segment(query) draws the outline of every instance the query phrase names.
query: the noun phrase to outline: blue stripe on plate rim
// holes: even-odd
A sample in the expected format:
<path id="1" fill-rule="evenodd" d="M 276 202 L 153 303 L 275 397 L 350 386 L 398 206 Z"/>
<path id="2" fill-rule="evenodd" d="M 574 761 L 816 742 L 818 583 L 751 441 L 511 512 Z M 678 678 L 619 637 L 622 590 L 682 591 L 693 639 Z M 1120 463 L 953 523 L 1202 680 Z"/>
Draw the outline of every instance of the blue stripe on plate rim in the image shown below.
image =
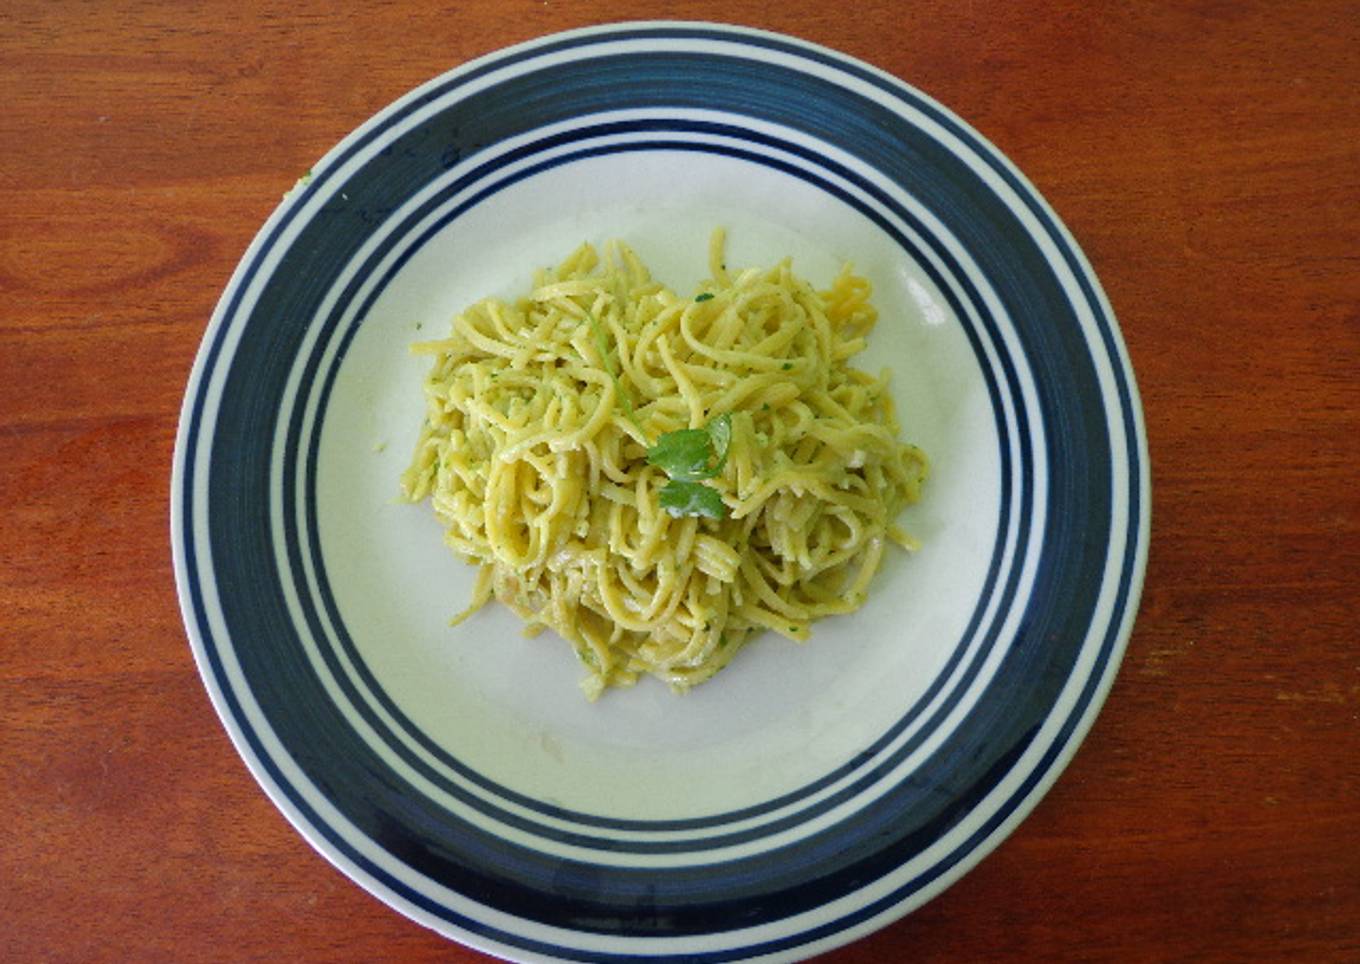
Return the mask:
<path id="1" fill-rule="evenodd" d="M 374 249 L 356 273 L 360 278 L 378 273 L 377 266 L 383 264 L 380 278 L 362 290 L 362 305 L 355 311 L 348 307 L 361 294 L 357 283 L 335 283 L 346 291 L 330 308 L 323 329 L 329 332 L 343 330 L 339 345 L 327 358 L 325 378 L 317 378 L 325 343 L 321 337 L 315 343 L 300 380 L 305 384 L 321 380 L 320 398 L 310 407 L 294 402 L 283 459 L 283 492 L 294 492 L 296 465 L 305 461 L 307 480 L 297 504 L 302 506 L 311 553 L 304 568 L 296 527 L 284 520 L 292 572 L 310 571 L 320 605 L 325 607 L 330 628 L 325 630 L 304 598 L 301 604 L 313 636 L 329 638 L 334 633 L 355 678 L 349 684 L 367 687 L 364 702 L 378 702 L 386 718 L 401 726 L 431 756 L 468 781 L 499 794 L 504 799 L 533 810 L 579 824 L 635 831 L 651 831 L 727 827 L 729 831 L 715 837 L 686 837 L 628 844 L 628 849 L 653 853 L 703 849 L 749 840 L 760 833 L 791 826 L 819 814 L 856 792 L 871 776 L 860 776 L 857 786 L 843 787 L 814 807 L 753 828 L 732 832 L 729 825 L 788 806 L 864 768 L 886 773 L 931 734 L 932 727 L 917 728 L 909 741 L 896 747 L 890 756 L 881 756 L 933 698 L 955 666 L 970 649 L 968 641 L 981 624 L 1000 571 L 1010 505 L 1003 498 L 998 544 L 984 593 L 954 657 L 925 697 L 877 742 L 855 756 L 852 761 L 813 784 L 749 810 L 684 821 L 630 821 L 565 812 L 498 787 L 450 757 L 409 722 L 372 679 L 348 635 L 325 581 L 315 515 L 315 452 L 321 421 L 313 418 L 306 455 L 299 458 L 297 436 L 302 434 L 303 408 L 326 411 L 326 398 L 343 358 L 346 346 L 389 279 L 428 238 L 472 205 L 504 186 L 547 167 L 609 152 L 664 149 L 710 151 L 772 165 L 816 184 L 828 193 L 862 209 L 852 197 L 811 172 L 750 151 L 717 144 L 680 141 L 659 142 L 647 140 L 599 144 L 533 164 L 453 205 L 446 203 L 450 197 L 499 169 L 500 159 L 481 166 L 471 174 L 456 179 L 419 206 L 392 231 L 388 240 Z M 600 138 L 632 131 L 659 132 L 663 130 L 728 134 L 733 137 L 746 136 L 732 128 L 707 122 L 648 121 L 618 122 L 582 128 L 574 139 Z M 955 682 L 958 690 L 972 681 L 999 634 L 1000 626 L 994 619 L 987 629 L 985 644 L 971 652 L 968 669 Z M 601 838 L 544 828 L 544 835 L 580 844 L 622 848 L 617 838 Z M 481 809 L 485 806 L 410 756 L 407 760 L 448 792 Z M 886 218 L 871 210 L 864 211 L 932 273 L 928 263 Z M 998 431 L 1003 443 L 1003 490 L 1009 489 L 1010 457 L 1006 449 L 1007 419 L 996 400 Z M 1027 467 L 1029 443 L 1026 422 L 1019 421 L 1019 465 Z M 1020 567 L 1011 563 L 1002 603 L 1015 595 Z M 934 719 L 940 719 L 957 705 L 958 697 L 938 701 L 931 708 Z M 371 729 L 381 733 L 387 726 L 375 717 L 376 709 L 359 706 Z M 327 651 L 322 656 L 336 678 L 347 676 L 334 653 Z M 1016 378 L 1007 355 L 999 356 L 1000 373 L 1013 387 Z M 1016 541 L 1024 545 L 1029 514 L 1022 513 Z M 1018 502 L 1023 505 L 1031 484 L 1026 476 L 1022 481 Z M 498 811 L 499 818 L 514 825 L 525 826 L 514 815 Z M 936 283 L 953 303 L 954 296 L 941 276 Z M 988 381 L 994 400 L 1000 395 L 988 368 Z M 399 240 L 404 244 L 398 255 L 386 257 Z M 967 317 L 962 305 L 954 302 L 958 317 Z M 766 145 L 778 143 L 769 138 L 750 138 Z M 966 289 L 968 285 L 962 271 L 955 271 Z M 829 162 L 803 154 L 807 162 Z M 951 260 L 946 251 L 938 253 L 945 264 Z M 347 698 L 356 703 L 355 694 L 346 686 Z M 904 211 L 898 215 L 910 223 L 913 219 Z M 414 225 L 423 221 L 427 225 L 417 233 Z M 968 327 L 969 337 L 976 342 L 978 336 Z"/>
<path id="2" fill-rule="evenodd" d="M 368 124 L 324 159 L 318 180 L 265 226 L 223 299 L 190 382 L 177 456 L 172 525 L 186 619 L 205 681 L 234 741 L 272 797 L 318 848 L 380 896 L 424 922 L 501 954 L 510 949 L 581 960 L 610 959 L 629 952 L 683 953 L 714 960 L 769 953 L 808 953 L 840 942 L 921 902 L 981 857 L 1021 818 L 1059 771 L 1093 717 L 1113 677 L 1136 606 L 1146 548 L 1148 486 L 1145 449 L 1135 390 L 1109 308 L 1080 252 L 1048 208 L 1005 160 L 967 127 L 920 94 L 873 69 L 788 38 L 710 25 L 624 25 L 551 38 L 488 57 L 425 86 Z M 839 892 L 822 888 L 796 917 L 774 914 L 758 925 L 727 921 L 735 929 L 719 938 L 695 929 L 693 938 L 588 938 L 568 929 L 538 926 L 504 915 L 437 887 L 423 894 L 417 881 L 364 840 L 339 832 L 345 819 L 297 794 L 270 756 L 283 748 L 268 744 L 270 734 L 248 732 L 236 689 L 240 681 L 206 644 L 222 635 L 221 619 L 205 610 L 197 572 L 189 564 L 201 562 L 195 543 L 207 530 L 194 515 L 195 473 L 204 474 L 210 454 L 197 446 L 204 393 L 222 382 L 214 367 L 229 334 L 228 320 L 258 268 L 260 249 L 281 236 L 289 218 L 323 187 L 324 177 L 401 113 L 442 96 L 441 88 L 553 52 L 628 39 L 654 45 L 684 41 L 723 48 L 728 56 L 752 57 L 755 50 L 774 51 L 787 60 L 810 60 L 875 87 L 937 121 L 978 156 L 1026 208 L 1056 260 L 1079 288 L 1086 324 L 1098 336 L 1097 383 L 1112 388 L 1118 405 L 1112 425 L 1123 446 L 1110 454 L 1127 462 L 1127 503 L 1111 520 L 1118 578 L 1105 586 L 1100 601 L 1104 632 L 1082 651 L 1061 695 L 1064 714 L 1048 714 L 985 786 L 952 832 L 933 844 L 948 851 L 930 859 L 930 845 L 910 856 L 891 847 L 877 855 L 886 868 L 871 884 Z M 642 926 L 635 933 L 679 933 Z M 665 916 L 653 908 L 656 925 Z"/>

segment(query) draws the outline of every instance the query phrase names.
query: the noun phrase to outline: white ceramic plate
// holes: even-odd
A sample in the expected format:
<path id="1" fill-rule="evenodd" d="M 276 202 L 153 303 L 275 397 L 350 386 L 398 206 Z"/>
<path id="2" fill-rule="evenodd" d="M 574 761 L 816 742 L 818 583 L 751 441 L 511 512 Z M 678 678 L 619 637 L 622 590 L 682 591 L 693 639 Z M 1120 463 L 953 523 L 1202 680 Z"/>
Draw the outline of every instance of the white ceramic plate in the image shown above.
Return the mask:
<path id="1" fill-rule="evenodd" d="M 964 873 L 1025 816 L 1074 752 L 1112 681 L 1137 607 L 1148 534 L 1148 464 L 1135 386 L 1110 309 L 1073 239 L 1016 169 L 969 127 L 923 94 L 866 65 L 787 37 L 708 24 L 646 23 L 553 35 L 470 63 L 405 96 L 331 151 L 261 229 L 220 301 L 186 393 L 173 477 L 173 540 L 184 619 L 205 684 L 239 751 L 270 797 L 316 848 L 366 889 L 417 921 L 492 954 L 525 960 L 801 958 L 853 939 L 918 906 Z M 716 224 L 729 230 L 729 264 L 758 266 L 791 254 L 800 273 L 824 284 L 847 259 L 873 281 L 882 318 L 861 366 L 889 365 L 905 433 L 933 458 L 925 498 L 902 519 L 925 548 L 889 559 L 863 611 L 817 624 L 808 647 L 762 637 L 715 680 L 680 698 L 652 679 L 587 704 L 570 647 L 549 634 L 525 640 L 514 617 L 494 606 L 453 630 L 474 572 L 447 552 L 430 510 L 394 498 L 421 420 L 424 361 L 407 353 L 409 342 L 444 332 L 454 312 L 486 294 L 512 296 L 583 240 L 626 239 L 662 281 L 686 291 L 705 273 L 707 236 Z"/>

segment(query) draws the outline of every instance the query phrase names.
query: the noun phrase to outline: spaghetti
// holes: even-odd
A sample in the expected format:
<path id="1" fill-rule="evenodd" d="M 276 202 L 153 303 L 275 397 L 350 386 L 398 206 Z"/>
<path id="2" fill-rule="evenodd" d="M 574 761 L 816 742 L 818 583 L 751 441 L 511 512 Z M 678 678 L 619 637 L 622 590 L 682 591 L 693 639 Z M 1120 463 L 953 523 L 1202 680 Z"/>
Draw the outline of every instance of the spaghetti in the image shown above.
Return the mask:
<path id="1" fill-rule="evenodd" d="M 900 441 L 886 373 L 876 377 L 848 366 L 877 320 L 868 282 L 845 266 L 826 291 L 817 292 L 784 261 L 769 268 L 729 272 L 723 262 L 724 235 L 718 230 L 709 246 L 710 278 L 686 298 L 656 282 L 627 245 L 581 246 L 554 270 L 539 271 L 530 294 L 512 304 L 486 298 L 454 318 L 450 337 L 412 346 L 434 360 L 425 384 L 426 420 L 401 488 L 413 503 L 429 498 L 452 550 L 481 569 L 465 619 L 493 597 L 520 614 L 530 634 L 549 627 L 571 643 L 588 674 L 581 684 L 589 698 L 650 673 L 681 691 L 712 677 L 761 629 L 803 642 L 814 620 L 861 607 L 887 541 L 915 548 L 893 520 L 918 494 L 928 466 L 920 449 Z"/>

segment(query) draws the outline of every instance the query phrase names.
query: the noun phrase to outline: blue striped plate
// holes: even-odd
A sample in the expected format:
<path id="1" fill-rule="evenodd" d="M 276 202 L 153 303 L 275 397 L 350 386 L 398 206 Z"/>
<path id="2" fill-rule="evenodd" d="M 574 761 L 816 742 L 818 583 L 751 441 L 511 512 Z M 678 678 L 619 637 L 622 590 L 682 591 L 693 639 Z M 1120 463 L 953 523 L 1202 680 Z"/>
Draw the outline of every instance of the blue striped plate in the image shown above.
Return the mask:
<path id="1" fill-rule="evenodd" d="M 186 391 L 174 466 L 172 526 L 179 594 L 196 661 L 226 729 L 261 786 L 312 845 L 363 887 L 417 922 L 490 953 L 518 960 L 793 960 L 845 943 L 919 906 L 961 876 L 1025 817 L 1073 754 L 1113 680 L 1137 607 L 1148 540 L 1148 462 L 1135 384 L 1110 307 L 1073 239 L 1023 176 L 976 132 L 923 94 L 858 61 L 784 36 L 711 24 L 637 22 L 551 36 L 474 61 L 405 96 L 345 139 L 303 178 L 257 235 L 220 300 Z M 670 286 L 685 291 L 705 273 L 705 240 L 716 225 L 729 230 L 728 262 L 752 266 L 792 255 L 799 272 L 822 284 L 847 260 L 873 281 L 882 318 L 863 366 L 890 366 L 905 435 L 928 451 L 935 467 L 923 499 L 902 520 L 925 548 L 889 559 L 863 611 L 818 624 L 807 647 L 762 637 L 717 679 L 680 698 L 653 681 L 586 703 L 570 648 L 551 636 L 523 639 L 513 616 L 494 606 L 453 630 L 446 621 L 465 604 L 473 572 L 449 554 L 427 509 L 394 498 L 420 422 L 423 361 L 408 354 L 410 342 L 442 333 L 456 310 L 487 293 L 511 296 L 582 240 L 626 239 Z"/>

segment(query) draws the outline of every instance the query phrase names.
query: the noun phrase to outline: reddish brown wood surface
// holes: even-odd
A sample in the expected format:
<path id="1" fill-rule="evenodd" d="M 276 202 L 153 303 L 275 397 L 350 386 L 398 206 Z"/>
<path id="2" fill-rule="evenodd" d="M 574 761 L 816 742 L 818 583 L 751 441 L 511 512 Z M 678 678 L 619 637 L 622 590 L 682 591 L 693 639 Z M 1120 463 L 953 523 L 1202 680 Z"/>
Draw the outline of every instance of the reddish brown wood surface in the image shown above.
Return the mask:
<path id="1" fill-rule="evenodd" d="M 1140 381 L 1154 466 L 1153 542 L 1142 613 L 1108 705 L 1068 772 L 1020 830 L 960 883 L 910 918 L 827 958 L 840 963 L 892 960 L 1360 960 L 1360 234 L 1360 4 L 1339 2 L 1090 4 L 1066 0 L 828 4 L 810 0 L 638 3 L 487 0 L 449 5 L 316 3 L 90 4 L 10 1 L 0 12 L 0 768 L 0 958 L 12 960 L 480 960 L 388 910 L 317 856 L 266 799 L 229 745 L 195 672 L 178 613 L 167 537 L 169 466 L 182 388 L 214 302 L 252 235 L 296 176 L 353 127 L 409 88 L 474 56 L 548 31 L 610 20 L 657 16 L 730 20 L 794 33 L 861 57 L 912 82 L 962 114 L 1015 160 L 1052 202 L 1088 252 L 1118 313 Z"/>

